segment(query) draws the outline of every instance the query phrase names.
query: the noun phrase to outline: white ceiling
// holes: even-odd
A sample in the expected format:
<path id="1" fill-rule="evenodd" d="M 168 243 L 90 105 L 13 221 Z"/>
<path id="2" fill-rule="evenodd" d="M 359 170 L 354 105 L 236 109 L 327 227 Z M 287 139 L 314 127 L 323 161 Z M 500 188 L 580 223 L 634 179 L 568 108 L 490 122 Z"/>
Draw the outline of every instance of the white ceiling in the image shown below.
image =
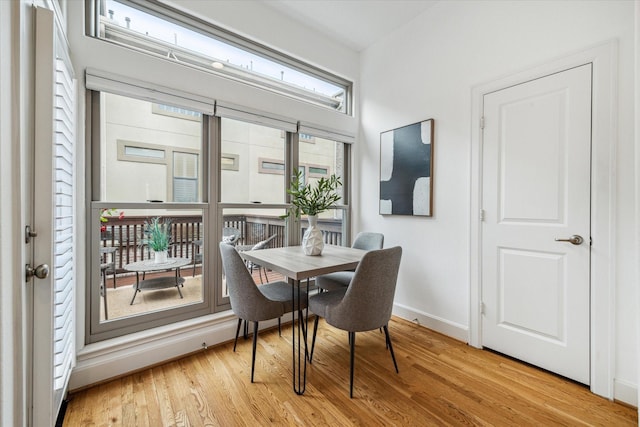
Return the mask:
<path id="1" fill-rule="evenodd" d="M 264 4 L 289 17 L 306 25 L 348 47 L 357 51 L 363 50 L 403 25 L 439 1 L 437 0 L 263 0 Z"/>

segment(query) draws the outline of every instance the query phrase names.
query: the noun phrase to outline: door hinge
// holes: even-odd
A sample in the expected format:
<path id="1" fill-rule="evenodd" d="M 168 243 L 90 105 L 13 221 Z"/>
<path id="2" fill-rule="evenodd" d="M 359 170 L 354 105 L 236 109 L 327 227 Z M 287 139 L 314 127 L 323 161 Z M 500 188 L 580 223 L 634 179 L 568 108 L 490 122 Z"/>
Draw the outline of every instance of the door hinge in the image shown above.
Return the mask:
<path id="1" fill-rule="evenodd" d="M 482 302 L 480 304 L 480 312 L 483 316 L 485 313 L 485 304 L 486 303 Z"/>
<path id="2" fill-rule="evenodd" d="M 26 225 L 25 228 L 25 243 L 29 244 L 30 243 L 32 238 L 37 237 L 37 233 L 36 232 L 32 230 L 30 225 Z"/>
<path id="3" fill-rule="evenodd" d="M 484 129 L 485 125 L 485 120 L 484 116 L 480 118 L 480 129 Z"/>
<path id="4" fill-rule="evenodd" d="M 480 209 L 479 216 L 480 221 L 484 221 L 485 219 L 485 211 L 482 209 Z"/>

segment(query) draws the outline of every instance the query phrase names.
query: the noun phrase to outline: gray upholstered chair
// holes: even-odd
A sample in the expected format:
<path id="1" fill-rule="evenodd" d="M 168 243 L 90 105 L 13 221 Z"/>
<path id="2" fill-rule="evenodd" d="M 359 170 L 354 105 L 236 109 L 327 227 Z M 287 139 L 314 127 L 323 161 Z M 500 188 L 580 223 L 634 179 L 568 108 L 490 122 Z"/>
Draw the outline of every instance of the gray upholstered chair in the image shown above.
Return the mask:
<path id="1" fill-rule="evenodd" d="M 391 316 L 397 278 L 402 252 L 402 248 L 398 246 L 388 249 L 374 250 L 365 254 L 358 266 L 349 286 L 345 288 L 317 294 L 309 297 L 309 308 L 315 315 L 314 328 L 309 361 L 312 362 L 319 317 L 324 317 L 327 323 L 337 328 L 348 331 L 350 347 L 350 397 L 353 397 L 353 385 L 355 342 L 356 332 L 361 332 L 383 328 L 385 334 L 387 347 L 390 352 L 397 373 L 398 369 L 388 329 L 388 323 Z"/>
<path id="2" fill-rule="evenodd" d="M 290 285 L 285 282 L 280 281 L 257 286 L 251 276 L 235 247 L 224 242 L 220 242 L 219 246 L 232 310 L 238 318 L 238 324 L 234 344 L 234 352 L 243 319 L 245 322 L 254 321 L 254 329 L 251 374 L 251 382 L 253 382 L 254 375 L 255 359 L 259 322 L 265 320 L 279 318 L 284 314 L 293 311 L 294 307 L 293 293 Z M 305 291 L 300 291 L 300 310 L 298 311 L 299 319 L 303 319 L 302 311 L 307 305 L 307 297 Z M 306 326 L 303 321 L 303 331 L 306 337 Z"/>
<path id="3" fill-rule="evenodd" d="M 342 271 L 333 273 L 317 276 L 315 280 L 316 286 L 320 289 L 326 291 L 341 289 L 347 287 L 353 277 L 354 273 L 353 271 Z M 352 245 L 352 248 L 367 250 L 375 250 L 383 248 L 384 240 L 384 235 L 380 233 L 368 232 L 361 232 L 357 234 Z"/>

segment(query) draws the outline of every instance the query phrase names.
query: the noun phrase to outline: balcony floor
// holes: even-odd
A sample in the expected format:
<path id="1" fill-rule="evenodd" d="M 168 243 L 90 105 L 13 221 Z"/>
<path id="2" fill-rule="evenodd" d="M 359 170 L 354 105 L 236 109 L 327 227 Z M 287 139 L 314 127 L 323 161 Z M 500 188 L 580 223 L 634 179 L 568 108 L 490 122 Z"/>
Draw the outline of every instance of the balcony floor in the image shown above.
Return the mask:
<path id="1" fill-rule="evenodd" d="M 130 304 L 133 297 L 136 278 L 135 274 L 116 274 L 116 288 L 113 287 L 113 275 L 106 275 L 107 291 L 107 308 L 110 320 L 157 311 L 202 301 L 201 272 L 201 266 L 196 266 L 194 275 L 194 267 L 187 267 L 182 269 L 180 274 L 185 280 L 184 286 L 180 288 L 184 298 L 181 299 L 176 288 L 172 287 L 156 290 L 143 290 L 136 295 L 134 303 Z M 265 281 L 264 270 L 262 280 L 266 283 L 271 281 L 284 280 L 282 275 L 272 271 L 267 271 L 267 277 Z M 147 273 L 145 279 L 172 276 L 174 272 Z M 101 297 L 100 306 L 100 320 L 105 321 L 104 303 Z M 252 275 L 257 285 L 261 284 L 259 272 L 255 269 Z"/>

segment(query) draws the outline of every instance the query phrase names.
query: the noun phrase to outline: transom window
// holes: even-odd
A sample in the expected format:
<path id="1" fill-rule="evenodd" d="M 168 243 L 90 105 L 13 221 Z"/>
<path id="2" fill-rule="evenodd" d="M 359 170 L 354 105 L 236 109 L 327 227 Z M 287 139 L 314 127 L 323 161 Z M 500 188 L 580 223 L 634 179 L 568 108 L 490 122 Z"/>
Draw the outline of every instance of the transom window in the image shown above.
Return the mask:
<path id="1" fill-rule="evenodd" d="M 95 37 L 159 56 L 167 60 L 190 66 L 249 84 L 313 104 L 349 114 L 351 102 L 351 82 L 290 57 L 194 17 L 185 15 L 164 5 L 133 0 L 96 0 Z"/>

